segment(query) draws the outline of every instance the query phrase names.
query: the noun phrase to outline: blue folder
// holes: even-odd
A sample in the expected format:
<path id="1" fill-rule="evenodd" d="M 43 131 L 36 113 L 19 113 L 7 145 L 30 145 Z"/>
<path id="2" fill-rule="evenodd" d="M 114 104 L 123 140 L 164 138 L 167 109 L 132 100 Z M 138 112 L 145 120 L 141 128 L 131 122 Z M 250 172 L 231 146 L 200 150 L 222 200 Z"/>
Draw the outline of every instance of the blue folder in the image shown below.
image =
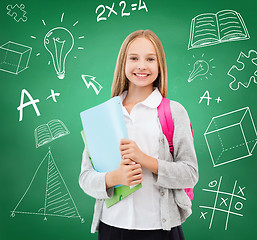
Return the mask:
<path id="1" fill-rule="evenodd" d="M 80 113 L 81 118 L 84 131 L 84 136 L 82 135 L 86 145 L 87 149 L 89 155 L 93 166 L 96 171 L 101 172 L 109 172 L 114 170 L 118 168 L 120 164 L 121 158 L 119 147 L 121 138 L 128 138 L 128 135 L 126 127 L 123 113 L 121 100 L 119 96 L 117 96 L 101 104 L 84 111 Z M 114 194 L 113 198 L 105 200 L 107 207 L 108 207 L 119 201 L 130 194 L 134 192 L 143 185 L 140 184 L 132 188 L 128 186 L 115 186 Z"/>
<path id="2" fill-rule="evenodd" d="M 99 172 L 107 172 L 112 171 L 118 168 L 121 160 L 121 157 L 119 147 L 121 138 L 128 138 L 128 135 L 121 105 L 120 97 L 115 97 L 97 106 L 91 108 L 80 113 L 81 117 L 84 131 L 89 151 L 93 161 L 94 169 Z"/>

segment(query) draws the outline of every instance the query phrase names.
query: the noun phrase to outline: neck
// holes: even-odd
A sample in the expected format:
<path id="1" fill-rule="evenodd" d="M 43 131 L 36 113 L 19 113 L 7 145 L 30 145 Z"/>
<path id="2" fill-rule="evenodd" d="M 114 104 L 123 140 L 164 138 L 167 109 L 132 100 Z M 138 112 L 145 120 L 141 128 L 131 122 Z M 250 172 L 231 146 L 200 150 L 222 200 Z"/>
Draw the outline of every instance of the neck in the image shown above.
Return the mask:
<path id="1" fill-rule="evenodd" d="M 146 87 L 137 87 L 133 85 L 130 84 L 126 98 L 126 101 L 127 103 L 136 104 L 145 100 L 153 91 L 153 87 L 154 86 L 150 85 Z"/>

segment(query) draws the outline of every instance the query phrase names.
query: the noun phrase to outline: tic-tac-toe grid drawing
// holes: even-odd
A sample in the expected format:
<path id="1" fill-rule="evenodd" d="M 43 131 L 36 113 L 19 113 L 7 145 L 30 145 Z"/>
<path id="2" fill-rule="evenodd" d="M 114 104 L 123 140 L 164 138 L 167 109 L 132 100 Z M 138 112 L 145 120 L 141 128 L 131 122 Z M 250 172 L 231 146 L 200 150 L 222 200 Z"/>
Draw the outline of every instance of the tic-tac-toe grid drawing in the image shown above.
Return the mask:
<path id="1" fill-rule="evenodd" d="M 240 186 L 237 181 L 237 179 L 234 183 L 234 186 L 231 186 L 231 192 L 229 191 L 225 192 L 221 190 L 222 179 L 222 175 L 219 180 L 219 182 L 216 180 L 211 181 L 208 186 L 208 189 L 201 189 L 204 191 L 208 192 L 209 196 L 206 198 L 211 197 L 211 199 L 214 199 L 214 205 L 212 206 L 199 206 L 201 209 L 202 207 L 200 219 L 207 221 L 210 219 L 209 230 L 212 226 L 214 220 L 215 222 L 215 214 L 220 213 L 224 213 L 224 217 L 225 229 L 226 231 L 228 228 L 229 217 L 235 217 L 239 216 L 242 217 L 243 215 L 240 211 L 242 210 L 243 206 L 243 204 L 246 199 L 244 195 L 244 191 L 245 187 Z"/>

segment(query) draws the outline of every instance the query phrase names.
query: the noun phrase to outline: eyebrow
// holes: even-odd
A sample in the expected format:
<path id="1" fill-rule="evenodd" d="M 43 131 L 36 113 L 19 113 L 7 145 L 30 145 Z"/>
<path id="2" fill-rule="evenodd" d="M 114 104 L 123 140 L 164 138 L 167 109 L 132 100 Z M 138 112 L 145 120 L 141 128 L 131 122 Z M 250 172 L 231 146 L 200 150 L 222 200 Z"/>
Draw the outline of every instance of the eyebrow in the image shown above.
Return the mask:
<path id="1" fill-rule="evenodd" d="M 128 53 L 128 55 L 138 55 L 140 54 L 134 53 Z M 147 54 L 147 56 L 150 55 L 155 55 L 156 57 L 156 54 L 154 53 L 151 53 Z"/>

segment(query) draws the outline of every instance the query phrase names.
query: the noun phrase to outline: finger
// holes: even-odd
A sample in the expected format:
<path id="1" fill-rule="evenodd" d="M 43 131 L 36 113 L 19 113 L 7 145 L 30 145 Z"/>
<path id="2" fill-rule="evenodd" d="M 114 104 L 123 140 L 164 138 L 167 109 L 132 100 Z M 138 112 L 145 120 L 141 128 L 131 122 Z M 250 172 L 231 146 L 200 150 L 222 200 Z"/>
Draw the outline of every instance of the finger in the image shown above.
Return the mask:
<path id="1" fill-rule="evenodd" d="M 121 154 L 121 156 L 127 155 L 131 153 L 131 150 L 127 149 L 129 150 L 124 150 L 120 152 Z"/>
<path id="2" fill-rule="evenodd" d="M 131 147 L 130 144 L 122 144 L 124 145 L 120 145 L 119 149 L 121 150 L 119 151 L 123 151 L 129 149 Z"/>
<path id="3" fill-rule="evenodd" d="M 123 158 L 122 156 L 122 160 L 126 160 L 124 159 L 129 160 L 131 161 L 129 163 L 125 163 L 131 165 L 135 165 L 136 163 L 134 160 L 128 157 L 124 156 Z"/>
<path id="4" fill-rule="evenodd" d="M 128 186 L 132 186 L 137 185 L 143 182 L 140 180 L 138 181 L 132 182 L 128 184 Z"/>
<path id="5" fill-rule="evenodd" d="M 135 175 L 142 174 L 142 168 L 140 168 L 132 170 L 132 174 Z"/>
<path id="6" fill-rule="evenodd" d="M 122 159 L 121 162 L 122 165 L 128 165 L 133 164 L 133 161 L 131 159 L 127 158 L 128 159 Z"/>
<path id="7" fill-rule="evenodd" d="M 121 139 L 120 141 L 120 145 L 128 144 L 131 143 L 132 140 L 128 139 Z"/>
<path id="8" fill-rule="evenodd" d="M 134 153 L 132 152 L 127 154 L 126 154 L 121 157 L 124 159 L 131 159 L 132 161 L 136 161 L 136 157 Z"/>
<path id="9" fill-rule="evenodd" d="M 140 169 L 135 169 L 137 170 L 130 170 L 127 174 L 128 178 L 134 180 L 138 178 L 138 179 L 141 178 L 143 173 L 142 172 Z"/>
<path id="10" fill-rule="evenodd" d="M 139 169 L 142 169 L 140 164 L 131 164 L 130 168 L 131 168 L 132 171 Z"/>
<path id="11" fill-rule="evenodd" d="M 130 159 L 132 162 L 133 160 L 130 155 L 131 154 L 126 154 L 128 155 L 124 155 L 123 154 L 122 159 Z"/>
<path id="12" fill-rule="evenodd" d="M 141 179 L 135 180 L 130 182 L 129 185 L 130 186 L 136 185 L 142 183 L 143 179 L 142 177 Z"/>
<path id="13" fill-rule="evenodd" d="M 131 182 L 132 181 L 139 180 L 144 176 L 141 174 L 138 174 L 134 175 L 129 178 Z"/>

